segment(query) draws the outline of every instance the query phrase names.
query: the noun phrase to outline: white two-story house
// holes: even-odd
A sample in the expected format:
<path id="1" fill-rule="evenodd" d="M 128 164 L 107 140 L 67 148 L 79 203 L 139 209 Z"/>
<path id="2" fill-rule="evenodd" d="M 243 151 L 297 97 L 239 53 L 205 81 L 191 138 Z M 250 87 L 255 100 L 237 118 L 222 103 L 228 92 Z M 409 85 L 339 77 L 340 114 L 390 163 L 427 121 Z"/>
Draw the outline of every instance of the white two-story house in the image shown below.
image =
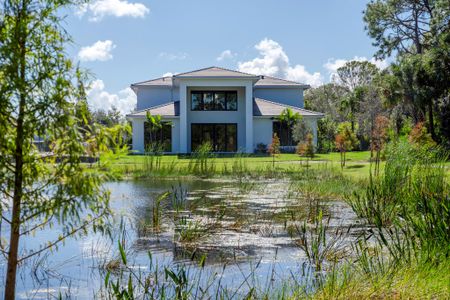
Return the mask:
<path id="1" fill-rule="evenodd" d="M 193 151 L 204 142 L 209 141 L 216 152 L 240 152 L 253 153 L 259 144 L 270 145 L 273 135 L 278 129 L 278 116 L 287 108 L 300 114 L 309 125 L 313 134 L 315 143 L 317 142 L 317 121 L 323 114 L 303 109 L 304 101 L 303 94 L 308 85 L 267 76 L 249 74 L 217 67 L 210 67 L 203 69 L 179 74 L 169 77 L 164 77 L 132 84 L 131 87 L 137 96 L 137 110 L 126 117 L 132 122 L 133 134 L 132 148 L 136 153 L 143 153 L 148 143 L 157 139 L 165 143 L 164 151 L 170 153 L 189 153 Z M 161 116 L 164 126 L 155 132 L 149 129 L 150 124 L 146 120 L 147 111 L 154 116 Z M 282 133 L 279 133 L 282 145 L 287 142 Z"/>

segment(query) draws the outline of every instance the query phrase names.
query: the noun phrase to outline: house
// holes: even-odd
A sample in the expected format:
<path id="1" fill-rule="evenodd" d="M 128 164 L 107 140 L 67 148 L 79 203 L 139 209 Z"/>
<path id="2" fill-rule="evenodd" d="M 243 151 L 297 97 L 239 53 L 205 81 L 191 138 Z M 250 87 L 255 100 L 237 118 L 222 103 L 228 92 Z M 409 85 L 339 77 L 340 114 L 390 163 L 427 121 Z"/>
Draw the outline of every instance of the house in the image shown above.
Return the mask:
<path id="1" fill-rule="evenodd" d="M 314 139 L 317 144 L 317 121 L 324 114 L 304 109 L 304 90 L 309 89 L 308 85 L 268 76 L 250 74 L 218 67 L 210 67 L 167 77 L 159 78 L 132 84 L 131 88 L 137 94 L 137 110 L 126 117 L 132 122 L 133 133 L 132 149 L 141 154 L 149 143 L 156 140 L 164 143 L 164 151 L 168 153 L 188 153 L 193 151 L 201 144 L 206 141 L 210 141 L 215 152 L 235 152 L 240 151 L 253 154 L 258 144 L 270 145 L 273 133 L 281 130 L 277 118 L 284 109 L 289 108 L 294 112 L 298 112 L 311 127 Z M 160 115 L 163 125 L 156 130 L 146 120 L 147 111 L 153 116 Z M 280 131 L 282 147 L 288 141 Z"/>

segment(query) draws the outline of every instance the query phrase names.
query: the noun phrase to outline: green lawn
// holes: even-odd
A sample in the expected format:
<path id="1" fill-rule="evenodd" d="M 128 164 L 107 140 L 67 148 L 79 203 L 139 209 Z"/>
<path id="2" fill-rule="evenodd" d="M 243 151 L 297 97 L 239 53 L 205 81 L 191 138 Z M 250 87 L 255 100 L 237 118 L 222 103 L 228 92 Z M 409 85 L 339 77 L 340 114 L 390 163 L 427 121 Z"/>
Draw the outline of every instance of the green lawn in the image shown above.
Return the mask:
<path id="1" fill-rule="evenodd" d="M 361 152 L 350 152 L 346 154 L 347 162 L 343 172 L 351 176 L 362 178 L 369 176 L 370 162 L 369 163 L 370 151 L 363 151 Z M 110 168 L 114 171 L 129 173 L 133 173 L 133 170 L 142 170 L 149 161 L 151 157 L 143 155 L 126 155 L 112 161 Z M 297 168 L 306 168 L 306 158 L 301 158 L 295 154 L 280 154 L 275 159 L 275 169 L 280 170 L 293 171 Z M 266 170 L 272 168 L 273 160 L 272 156 L 259 156 L 254 155 L 241 157 L 241 162 L 248 171 Z M 178 173 L 181 175 L 193 159 L 188 157 L 179 157 L 176 155 L 164 155 L 160 157 L 162 167 L 172 167 L 172 173 Z M 340 169 L 340 153 L 330 153 L 328 154 L 317 154 L 315 158 L 308 163 L 310 168 L 330 167 Z M 216 171 L 230 170 L 239 159 L 232 156 L 223 157 L 219 156 L 209 160 L 209 162 L 215 165 Z"/>
<path id="2" fill-rule="evenodd" d="M 109 168 L 113 173 L 132 176 L 138 174 L 143 174 L 149 170 L 148 165 L 151 157 L 143 155 L 127 155 L 115 158 L 110 162 Z M 346 153 L 346 165 L 342 170 L 344 175 L 348 175 L 356 179 L 363 179 L 369 177 L 371 165 L 369 151 L 360 151 Z M 194 158 L 184 157 L 179 157 L 176 155 L 164 155 L 160 157 L 160 165 L 164 171 L 159 175 L 189 175 L 188 166 L 193 163 Z M 287 171 L 294 172 L 299 169 L 306 168 L 306 158 L 301 158 L 295 154 L 280 154 L 275 159 L 275 169 L 281 171 Z M 259 156 L 253 155 L 240 158 L 240 163 L 244 165 L 247 171 L 256 173 L 262 170 L 267 171 L 273 169 L 273 158 L 270 156 Z M 331 168 L 340 169 L 340 153 L 335 152 L 326 154 L 316 154 L 315 158 L 309 162 L 309 168 Z M 209 159 L 208 163 L 213 164 L 217 173 L 232 173 L 232 168 L 238 162 L 239 158 L 231 156 L 222 157 L 220 156 Z M 450 161 L 445 164 L 447 179 L 450 179 Z M 384 162 L 381 162 L 381 171 L 384 167 Z"/>

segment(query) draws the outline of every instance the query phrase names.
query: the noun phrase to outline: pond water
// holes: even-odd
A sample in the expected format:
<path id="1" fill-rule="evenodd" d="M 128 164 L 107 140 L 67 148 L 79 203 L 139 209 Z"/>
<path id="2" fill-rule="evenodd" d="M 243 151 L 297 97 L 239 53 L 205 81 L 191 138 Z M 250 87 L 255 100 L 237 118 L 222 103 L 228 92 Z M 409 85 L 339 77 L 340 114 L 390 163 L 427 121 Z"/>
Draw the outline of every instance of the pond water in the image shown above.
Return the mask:
<path id="1" fill-rule="evenodd" d="M 161 267 L 168 266 L 172 268 L 183 266 L 189 270 L 188 275 L 200 269 L 199 262 L 205 257 L 205 265 L 202 269 L 204 281 L 220 276 L 220 284 L 243 293 L 253 284 L 266 289 L 276 288 L 282 282 L 293 282 L 300 285 L 305 274 L 311 271 L 309 261 L 297 236 L 304 221 L 311 222 L 319 210 L 323 211 L 329 237 L 335 242 L 334 253 L 344 252 L 359 233 L 362 227 L 350 207 L 341 201 L 333 199 L 317 199 L 304 192 L 288 180 L 233 181 L 229 180 L 148 180 L 111 182 L 106 185 L 111 192 L 111 205 L 115 214 L 115 224 L 112 238 L 92 234 L 76 239 L 69 239 L 57 249 L 34 258 L 19 267 L 17 286 L 19 299 L 49 299 L 60 295 L 74 299 L 85 299 L 102 298 L 100 290 L 104 288 L 104 276 L 112 261 L 118 261 L 119 254 L 117 240 L 124 240 L 128 259 L 136 269 L 145 271 L 149 264 L 150 259 Z M 36 249 L 46 241 L 59 235 L 58 227 L 39 232 L 35 236 L 21 240 L 21 249 Z M 157 198 L 166 191 L 172 192 L 160 201 L 158 209 Z M 0 291 L 4 285 L 5 271 L 0 276 Z M 346 232 L 337 239 L 335 232 L 340 228 Z M 5 262 L 1 261 L 1 268 L 6 271 Z"/>

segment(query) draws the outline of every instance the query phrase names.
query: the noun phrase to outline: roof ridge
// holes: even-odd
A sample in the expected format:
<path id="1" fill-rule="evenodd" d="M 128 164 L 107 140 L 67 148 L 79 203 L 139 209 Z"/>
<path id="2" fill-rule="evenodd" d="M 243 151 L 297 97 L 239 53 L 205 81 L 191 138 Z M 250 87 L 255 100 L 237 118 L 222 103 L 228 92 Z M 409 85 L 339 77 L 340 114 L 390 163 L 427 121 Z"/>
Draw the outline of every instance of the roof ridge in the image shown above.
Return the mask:
<path id="1" fill-rule="evenodd" d="M 169 105 L 169 104 L 177 102 L 180 102 L 178 101 L 170 101 L 165 103 L 164 103 L 154 106 L 143 109 L 136 111 L 133 112 L 127 115 L 129 115 L 134 114 L 146 111 L 150 109 L 154 109 Z"/>
<path id="2" fill-rule="evenodd" d="M 199 69 L 186 72 L 176 74 L 174 77 L 178 77 L 179 75 L 183 75 L 191 73 L 198 72 L 206 70 L 215 68 L 227 71 L 232 72 L 238 73 L 246 75 L 258 77 L 258 75 L 253 74 L 244 72 L 231 69 L 217 66 L 211 66 L 209 67 L 201 68 Z"/>
<path id="3" fill-rule="evenodd" d="M 254 97 L 255 101 L 257 99 L 270 103 L 285 107 L 290 108 L 299 109 L 303 111 L 317 114 L 324 115 L 323 113 L 313 111 L 298 107 L 282 103 L 278 102 L 276 102 L 269 100 L 257 97 Z"/>

